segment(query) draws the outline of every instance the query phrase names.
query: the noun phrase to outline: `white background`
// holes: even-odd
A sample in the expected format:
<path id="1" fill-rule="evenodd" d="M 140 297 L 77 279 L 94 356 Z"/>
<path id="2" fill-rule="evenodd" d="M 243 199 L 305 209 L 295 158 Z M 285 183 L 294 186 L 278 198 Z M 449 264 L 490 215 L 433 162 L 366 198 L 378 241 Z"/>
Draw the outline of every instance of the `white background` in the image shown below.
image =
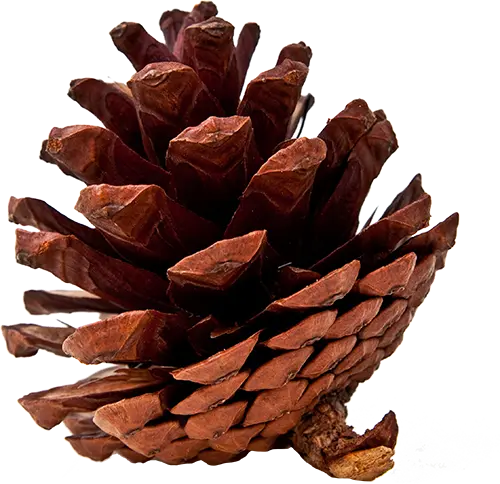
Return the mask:
<path id="1" fill-rule="evenodd" d="M 396 483 L 498 483 L 500 383 L 500 362 L 498 313 L 500 292 L 499 263 L 499 182 L 495 151 L 495 19 L 493 1 L 422 0 L 414 3 L 391 0 L 342 1 L 310 0 L 306 2 L 225 0 L 224 15 L 264 17 L 266 43 L 257 56 L 257 71 L 271 63 L 272 49 L 280 48 L 280 40 L 309 40 L 314 48 L 312 92 L 321 98 L 309 128 L 315 128 L 348 96 L 367 95 L 371 104 L 383 104 L 401 131 L 401 154 L 371 197 L 370 206 L 380 206 L 409 179 L 412 169 L 424 169 L 425 187 L 433 193 L 434 215 L 448 215 L 448 208 L 464 208 L 464 233 L 437 288 L 409 332 L 409 345 L 403 345 L 399 360 L 387 362 L 375 385 L 364 385 L 359 398 L 353 402 L 353 424 L 372 424 L 389 408 L 399 409 L 401 432 L 398 466 L 385 480 Z M 64 82 L 78 72 L 96 72 L 123 79 L 128 69 L 111 52 L 111 45 L 103 33 L 122 16 L 159 16 L 160 9 L 191 6 L 188 1 L 127 1 L 89 1 L 9 2 L 2 7 L 1 56 L 0 204 L 5 218 L 0 227 L 0 303 L 4 320 L 23 321 L 23 308 L 15 302 L 24 287 L 56 287 L 43 273 L 18 272 L 12 258 L 13 227 L 6 224 L 6 209 L 8 192 L 43 192 L 60 207 L 70 207 L 77 187 L 51 169 L 41 169 L 33 153 L 38 151 L 40 137 L 47 133 L 49 120 L 87 119 L 64 102 Z M 71 383 L 72 377 L 86 375 L 84 368 L 74 368 L 69 361 L 49 360 L 44 353 L 39 360 L 13 361 L 0 352 L 0 407 L 2 427 L 0 434 L 0 482 L 86 482 L 91 479 L 133 479 L 161 477 L 156 466 L 89 465 L 72 455 L 59 432 L 34 432 L 29 420 L 15 402 L 17 392 L 31 391 L 35 384 Z"/>

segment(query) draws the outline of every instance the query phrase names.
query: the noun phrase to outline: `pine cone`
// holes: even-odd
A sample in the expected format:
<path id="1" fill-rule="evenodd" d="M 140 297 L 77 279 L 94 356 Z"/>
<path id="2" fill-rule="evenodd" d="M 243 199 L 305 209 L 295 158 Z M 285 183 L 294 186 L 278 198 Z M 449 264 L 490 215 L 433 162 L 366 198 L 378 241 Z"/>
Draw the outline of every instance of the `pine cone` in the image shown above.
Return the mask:
<path id="1" fill-rule="evenodd" d="M 245 24 L 235 47 L 233 26 L 218 17 L 214 3 L 202 2 L 189 13 L 176 10 L 163 13 L 160 23 L 166 44 L 156 41 L 137 23 L 122 23 L 110 32 L 114 43 L 138 71 L 125 86 L 92 79 L 72 80 L 69 96 L 95 115 L 105 126 L 74 126 L 53 129 L 42 146 L 41 158 L 87 184 L 75 206 L 96 228 L 77 224 L 39 199 L 11 199 L 8 216 L 12 222 L 37 228 L 39 232 L 17 231 L 17 262 L 48 271 L 83 291 L 26 291 L 25 304 L 30 314 L 101 312 L 101 320 L 77 329 L 22 324 L 2 327 L 9 351 L 16 356 L 32 356 L 42 349 L 89 364 L 112 363 L 117 366 L 96 373 L 84 381 L 24 396 L 19 401 L 41 427 L 49 429 L 63 422 L 73 434 L 67 439 L 79 454 L 101 462 L 116 452 L 134 463 L 154 459 L 173 465 L 201 460 L 212 465 L 240 460 L 249 452 L 292 447 L 310 464 L 334 477 L 372 480 L 391 468 L 398 427 L 392 411 L 372 430 L 358 436 L 346 423 L 346 404 L 360 382 L 366 381 L 399 346 L 418 306 L 422 303 L 457 236 L 458 213 L 424 233 L 416 234 L 429 225 L 431 200 L 423 189 L 419 175 L 397 196 L 380 219 L 358 231 L 360 209 L 375 178 L 398 145 L 395 134 L 383 111 L 371 111 L 364 100 L 355 100 L 328 122 L 317 138 L 291 138 L 315 99 L 301 93 L 312 53 L 303 42 L 286 46 L 279 55 L 277 65 L 250 82 L 240 102 L 245 76 L 260 34 L 257 24 Z"/>

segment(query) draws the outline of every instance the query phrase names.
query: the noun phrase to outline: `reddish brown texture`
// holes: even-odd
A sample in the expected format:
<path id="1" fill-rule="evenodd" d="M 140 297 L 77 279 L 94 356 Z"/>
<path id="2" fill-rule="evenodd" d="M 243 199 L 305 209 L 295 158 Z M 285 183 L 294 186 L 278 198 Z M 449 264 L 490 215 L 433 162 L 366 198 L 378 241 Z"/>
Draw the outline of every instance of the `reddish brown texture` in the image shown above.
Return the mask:
<path id="1" fill-rule="evenodd" d="M 241 29 L 235 51 L 236 58 L 239 74 L 239 92 L 241 92 L 252 57 L 260 38 L 260 27 L 255 23 L 246 23 Z"/>
<path id="2" fill-rule="evenodd" d="M 259 434 L 263 430 L 264 426 L 263 424 L 259 425 L 256 425 L 244 428 L 239 428 L 231 429 L 218 438 L 210 440 L 209 443 L 210 447 L 219 451 L 235 454 L 246 450 L 251 440 Z"/>
<path id="3" fill-rule="evenodd" d="M 232 315 L 241 314 L 242 309 L 248 309 L 254 306 L 260 307 L 267 302 L 267 293 L 262 284 L 262 279 L 265 275 L 267 267 L 273 265 L 273 252 L 268 245 L 266 231 L 255 231 L 243 236 L 220 241 L 201 251 L 185 258 L 174 266 L 169 269 L 167 273 L 170 281 L 169 294 L 173 302 L 184 309 L 197 314 L 206 315 L 211 314 L 224 316 L 230 320 Z M 248 294 L 250 290 L 252 294 L 252 301 L 248 301 Z"/>
<path id="4" fill-rule="evenodd" d="M 309 382 L 309 384 L 294 408 L 298 409 L 304 413 L 313 410 L 322 395 L 327 394 L 331 389 L 335 380 L 335 376 L 331 373 L 327 373 Z"/>
<path id="5" fill-rule="evenodd" d="M 204 360 L 184 368 L 177 369 L 172 372 L 172 376 L 177 380 L 185 380 L 206 385 L 214 384 L 224 380 L 236 374 L 242 367 L 258 341 L 259 337 L 259 332 L 249 338 Z"/>
<path id="6" fill-rule="evenodd" d="M 203 248 L 217 240 L 219 231 L 215 225 L 187 209 L 169 197 L 160 187 L 153 185 L 128 185 L 124 186 L 102 185 L 94 185 L 82 190 L 75 208 L 103 233 L 109 242 L 122 257 L 139 265 L 163 273 L 171 265 L 191 253 Z"/>
<path id="7" fill-rule="evenodd" d="M 348 355 L 335 367 L 334 372 L 336 376 L 350 369 L 355 366 L 358 362 L 371 355 L 377 348 L 379 343 L 379 339 L 375 338 L 360 341 Z"/>
<path id="8" fill-rule="evenodd" d="M 304 410 L 296 410 L 287 412 L 273 420 L 267 423 L 261 433 L 261 437 L 268 438 L 273 437 L 275 438 L 280 435 L 284 435 L 295 427 L 300 421 L 304 413 Z"/>
<path id="9" fill-rule="evenodd" d="M 107 129 L 113 132 L 128 146 L 143 157 L 144 152 L 141 139 L 140 128 L 136 111 L 132 96 L 130 91 L 124 84 L 112 83 L 107 83 L 100 80 L 89 78 L 71 80 L 68 96 L 97 117 Z"/>
<path id="10" fill-rule="evenodd" d="M 437 257 L 432 253 L 431 255 L 425 256 L 418 259 L 416 266 L 410 278 L 406 284 L 404 289 L 397 294 L 398 297 L 407 298 L 411 297 L 421 285 L 430 280 L 433 276 L 436 270 Z"/>
<path id="11" fill-rule="evenodd" d="M 342 338 L 349 335 L 357 333 L 373 319 L 378 313 L 383 302 L 383 297 L 374 297 L 360 303 L 351 309 L 337 317 L 336 321 L 330 328 L 325 335 L 325 339 L 335 339 Z"/>
<path id="12" fill-rule="evenodd" d="M 186 127 L 196 125 L 211 115 L 223 115 L 222 109 L 217 101 L 209 92 L 193 69 L 188 66 L 175 62 L 151 63 L 134 75 L 128 83 L 136 102 L 145 150 L 151 162 L 163 166 L 169 142 Z"/>
<path id="13" fill-rule="evenodd" d="M 184 43 L 185 30 L 192 25 L 206 20 L 217 15 L 218 11 L 216 5 L 212 2 L 203 1 L 196 5 L 195 5 L 191 12 L 184 16 L 182 25 L 177 34 L 173 52 L 178 58 L 182 58 Z"/>
<path id="14" fill-rule="evenodd" d="M 299 311 L 304 311 L 310 309 L 318 309 L 330 307 L 338 300 L 343 298 L 352 288 L 359 273 L 360 265 L 358 261 L 353 261 L 338 269 L 333 271 L 314 283 L 310 285 L 298 292 L 286 298 L 273 301 L 266 309 L 267 312 Z"/>
<path id="15" fill-rule="evenodd" d="M 334 366 L 351 352 L 356 343 L 356 337 L 352 335 L 329 343 L 316 355 L 312 358 L 308 364 L 304 367 L 300 373 L 301 377 L 313 379 L 317 378 L 332 369 Z"/>
<path id="16" fill-rule="evenodd" d="M 353 259 L 360 259 L 363 269 L 372 267 L 385 258 L 403 242 L 407 240 L 419 230 L 428 226 L 430 217 L 431 197 L 425 194 L 416 201 L 368 227 L 359 233 L 350 240 L 313 265 L 311 269 L 323 273 L 327 272 Z"/>
<path id="17" fill-rule="evenodd" d="M 135 395 L 162 385 L 169 376 L 163 371 L 155 371 L 139 369 L 129 369 L 118 367 L 113 367 L 96 373 L 90 377 L 74 384 L 55 388 L 47 391 L 32 393 L 21 398 L 19 402 L 30 414 L 38 425 L 46 429 L 52 428 L 60 423 L 69 415 L 75 412 L 93 411 L 103 405 L 114 402 L 126 397 Z"/>
<path id="18" fill-rule="evenodd" d="M 248 84 L 245 94 L 238 108 L 237 114 L 251 117 L 254 128 L 257 145 L 263 158 L 267 159 L 271 154 L 276 146 L 285 138 L 288 124 L 293 113 L 308 72 L 307 67 L 302 63 L 286 59 L 280 65 L 268 71 L 263 72 Z"/>
<path id="19" fill-rule="evenodd" d="M 436 264 L 436 269 L 442 269 L 444 266 L 444 261 L 447 251 L 451 249 L 455 244 L 459 219 L 458 213 L 454 213 L 445 220 L 426 232 L 422 233 L 411 239 L 398 250 L 395 254 L 405 254 L 411 252 L 416 253 L 419 257 L 431 254 L 435 255 L 437 259 Z"/>
<path id="20" fill-rule="evenodd" d="M 110 31 L 110 35 L 116 48 L 125 55 L 137 71 L 139 71 L 149 64 L 157 62 L 170 62 L 177 61 L 177 59 L 166 45 L 159 42 L 146 32 L 143 26 L 137 23 L 131 22 L 123 22 Z"/>
<path id="21" fill-rule="evenodd" d="M 410 204 L 416 201 L 424 195 L 425 193 L 422 186 L 422 178 L 420 174 L 417 174 L 403 191 L 398 194 L 388 207 L 383 214 L 381 218 L 387 217 Z"/>
<path id="22" fill-rule="evenodd" d="M 198 455 L 198 459 L 206 463 L 206 464 L 214 466 L 237 461 L 246 456 L 249 452 L 244 452 L 239 454 L 235 454 L 213 450 L 214 449 L 208 449 L 201 451 Z"/>
<path id="23" fill-rule="evenodd" d="M 184 438 L 169 443 L 155 455 L 155 459 L 170 465 L 178 465 L 187 462 L 196 457 L 198 453 L 208 447 L 208 442 L 203 440 L 193 440 Z"/>
<path id="24" fill-rule="evenodd" d="M 358 336 L 362 339 L 368 339 L 374 337 L 379 337 L 393 324 L 400 318 L 407 308 L 408 302 L 402 299 L 396 299 L 391 302 L 384 308 L 378 314 L 370 323 L 361 330 Z"/>
<path id="25" fill-rule="evenodd" d="M 184 20 L 189 13 L 178 9 L 174 9 L 172 10 L 164 12 L 161 17 L 159 23 L 165 39 L 165 43 L 170 50 L 173 51 L 177 37 L 182 27 Z"/>
<path id="26" fill-rule="evenodd" d="M 166 310 L 170 308 L 165 295 L 168 283 L 157 275 L 95 251 L 74 237 L 45 232 L 35 233 L 17 229 L 16 256 L 17 262 L 33 268 L 41 268 L 50 272 L 58 277 L 63 281 L 77 286 L 122 307 L 129 308 L 154 308 Z"/>
<path id="27" fill-rule="evenodd" d="M 297 250 L 297 239 L 292 236 L 300 231 L 305 223 L 309 207 L 310 194 L 317 168 L 326 155 L 326 146 L 319 138 L 312 139 L 300 138 L 290 146 L 279 151 L 266 162 L 252 178 L 241 198 L 240 203 L 225 233 L 225 237 L 233 237 L 258 229 L 266 229 L 272 246 L 286 257 L 293 256 Z"/>
<path id="28" fill-rule="evenodd" d="M 80 456 L 89 458 L 94 461 L 101 462 L 109 458 L 115 452 L 123 447 L 123 445 L 118 439 L 103 433 L 98 433 L 94 434 L 74 435 L 65 438 Z"/>
<path id="29" fill-rule="evenodd" d="M 358 293 L 368 296 L 386 296 L 402 292 L 408 283 L 416 265 L 417 256 L 412 252 L 399 258 L 395 261 L 372 272 L 357 281 L 353 290 Z"/>
<path id="30" fill-rule="evenodd" d="M 380 348 L 384 348 L 391 345 L 396 339 L 400 337 L 407 328 L 411 322 L 414 315 L 414 309 L 408 308 L 403 314 L 400 319 L 390 326 L 380 339 L 379 346 Z"/>
<path id="31" fill-rule="evenodd" d="M 286 134 L 286 138 L 292 138 L 294 135 L 300 122 L 301 126 L 297 135 L 298 137 L 302 131 L 305 121 L 308 112 L 313 106 L 315 102 L 315 98 L 310 94 L 305 95 L 301 95 L 297 103 L 293 113 L 289 121 Z M 275 152 L 276 150 L 286 147 L 283 145 L 290 141 L 295 141 L 287 139 L 276 147 Z"/>
<path id="32" fill-rule="evenodd" d="M 219 383 L 212 385 L 202 387 L 194 392 L 171 409 L 172 413 L 178 415 L 193 415 L 211 410 L 220 405 L 233 396 L 249 376 L 249 372 L 245 371 L 237 374 Z"/>
<path id="33" fill-rule="evenodd" d="M 259 393 L 248 410 L 242 426 L 249 426 L 270 421 L 293 409 L 306 389 L 307 385 L 307 380 L 292 380 L 285 385 L 277 389 L 267 390 Z"/>
<path id="34" fill-rule="evenodd" d="M 169 420 L 162 422 L 147 426 L 135 432 L 126 435 L 120 438 L 128 447 L 150 458 L 154 457 L 167 447 L 174 441 L 178 439 L 182 439 L 186 434 L 181 425 L 177 420 Z"/>
<path id="35" fill-rule="evenodd" d="M 69 429 L 71 433 L 75 435 L 86 434 L 94 434 L 100 432 L 100 429 L 94 424 L 93 420 L 94 412 L 78 412 L 70 414 L 65 418 L 63 422 L 65 426 Z"/>
<path id="36" fill-rule="evenodd" d="M 289 265 L 279 266 L 275 279 L 275 284 L 273 288 L 277 297 L 281 298 L 286 297 L 296 292 L 317 281 L 321 278 L 321 275 L 317 272 Z"/>
<path id="37" fill-rule="evenodd" d="M 63 349 L 65 353 L 86 364 L 96 364 L 104 362 L 115 363 L 151 363 L 161 365 L 175 364 L 185 357 L 187 334 L 187 329 L 193 324 L 188 317 L 182 314 L 167 314 L 151 310 L 126 312 L 79 328 L 64 342 Z"/>
<path id="38" fill-rule="evenodd" d="M 176 199 L 189 208 L 204 216 L 221 224 L 227 224 L 236 209 L 238 200 L 251 178 L 263 164 L 256 148 L 251 120 L 247 117 L 233 116 L 225 118 L 211 117 L 197 126 L 186 129 L 170 142 L 165 166 L 171 174 L 176 190 Z"/>
<path id="39" fill-rule="evenodd" d="M 227 405 L 223 405 L 207 412 L 192 416 L 186 421 L 185 430 L 188 437 L 192 439 L 217 439 L 227 432 L 232 427 L 240 423 L 243 418 L 248 402 L 241 401 L 232 403 Z"/>
<path id="40" fill-rule="evenodd" d="M 327 149 L 327 156 L 319 168 L 315 182 L 313 195 L 315 204 L 323 202 L 332 194 L 338 183 L 346 166 L 347 159 L 351 151 L 359 139 L 368 132 L 370 128 L 374 125 L 376 118 L 369 108 L 366 102 L 361 99 L 356 99 L 347 105 L 345 109 L 329 121 L 318 137 L 326 143 Z"/>
<path id="41" fill-rule="evenodd" d="M 293 351 L 289 351 L 278 356 L 263 364 L 253 372 L 244 384 L 243 389 L 247 391 L 258 391 L 279 388 L 286 384 L 295 377 L 304 364 L 315 350 L 310 346 Z"/>
<path id="42" fill-rule="evenodd" d="M 31 198 L 23 198 L 19 199 L 11 197 L 8 204 L 9 221 L 21 225 L 34 227 L 42 231 L 55 232 L 65 235 L 73 235 L 91 247 L 104 253 L 116 257 L 116 253 L 103 236 L 96 230 L 73 221 L 53 208 L 42 200 Z"/>
<path id="43" fill-rule="evenodd" d="M 182 62 L 192 67 L 213 96 L 218 99 L 226 114 L 234 114 L 238 105 L 240 90 L 240 81 L 236 56 L 233 42 L 234 28 L 231 24 L 220 18 L 213 17 L 205 21 L 190 26 L 184 30 L 184 45 L 182 51 Z"/>
<path id="44" fill-rule="evenodd" d="M 337 310 L 325 310 L 312 315 L 304 319 L 289 329 L 263 342 L 264 345 L 272 349 L 279 350 L 295 350 L 312 344 L 324 337 L 328 330 L 335 322 L 337 315 Z"/>
<path id="45" fill-rule="evenodd" d="M 90 293 L 83 291 L 62 290 L 56 291 L 31 290 L 25 292 L 23 298 L 26 310 L 31 314 L 36 315 L 58 313 L 68 313 L 84 311 L 89 312 L 118 313 L 124 311 L 121 307 L 110 302 L 104 300 Z"/>
<path id="46" fill-rule="evenodd" d="M 47 141 L 43 144 L 40 156 L 44 161 L 55 164 L 66 174 L 70 175 L 84 182 L 88 185 L 103 183 L 114 185 L 141 184 L 155 184 L 169 192 L 170 180 L 168 173 L 160 168 L 151 164 L 129 148 L 112 132 L 100 127 L 82 125 L 62 128 L 53 128 Z"/>
<path id="47" fill-rule="evenodd" d="M 321 244 L 318 253 L 323 255 L 345 243 L 354 236 L 358 227 L 358 218 L 363 203 L 375 178 L 379 175 L 383 165 L 389 157 L 398 147 L 396 137 L 389 121 L 385 120 L 374 124 L 372 128 L 361 137 L 350 152 L 346 165 L 333 192 L 328 199 L 315 215 L 312 228 L 314 240 Z"/>
<path id="48" fill-rule="evenodd" d="M 266 437 L 268 438 L 257 436 L 250 441 L 247 447 L 249 451 L 262 452 L 267 452 L 275 448 L 277 437 Z"/>
<path id="49" fill-rule="evenodd" d="M 309 68 L 310 61 L 312 57 L 312 49 L 305 44 L 306 43 L 302 42 L 286 45 L 281 51 L 279 55 L 278 60 L 276 65 L 280 65 L 285 59 L 289 59 L 293 61 L 301 62 Z"/>
<path id="50" fill-rule="evenodd" d="M 33 324 L 16 324 L 18 325 L 4 326 L 1 327 L 3 336 L 6 342 L 8 351 L 16 357 L 28 357 L 36 355 L 40 349 L 45 350 L 60 356 L 67 356 L 62 349 L 62 343 L 76 330 L 71 327 L 45 327 Z"/>
<path id="51" fill-rule="evenodd" d="M 144 428 L 148 422 L 161 418 L 166 410 L 169 401 L 170 393 L 168 386 L 166 389 L 151 393 L 147 393 L 134 397 L 121 400 L 115 403 L 108 404 L 101 407 L 96 411 L 93 420 L 94 424 L 98 426 L 101 430 L 122 440 L 131 436 Z"/>

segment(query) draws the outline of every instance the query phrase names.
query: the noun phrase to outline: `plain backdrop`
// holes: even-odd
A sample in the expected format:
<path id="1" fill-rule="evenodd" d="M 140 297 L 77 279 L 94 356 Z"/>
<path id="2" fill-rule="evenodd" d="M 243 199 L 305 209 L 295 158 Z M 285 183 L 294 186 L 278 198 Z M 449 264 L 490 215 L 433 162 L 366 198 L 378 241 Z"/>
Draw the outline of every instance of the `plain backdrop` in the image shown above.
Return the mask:
<path id="1" fill-rule="evenodd" d="M 274 66 L 282 45 L 303 40 L 311 46 L 314 54 L 305 90 L 317 98 L 303 134 L 312 137 L 352 99 L 363 97 L 373 109 L 384 108 L 395 129 L 400 146 L 375 182 L 362 215 L 363 220 L 378 205 L 382 210 L 418 171 L 423 174 L 424 187 L 433 197 L 432 224 L 459 210 L 461 219 L 457 244 L 448 257 L 446 270 L 439 272 L 430 296 L 419 310 L 398 352 L 385 362 L 371 380 L 361 385 L 349 406 L 349 422 L 360 432 L 374 425 L 390 408 L 396 412 L 400 427 L 395 469 L 380 479 L 379 483 L 400 483 L 497 482 L 498 438 L 498 362 L 499 320 L 495 276 L 498 270 L 497 242 L 499 97 L 498 50 L 500 43 L 495 1 L 419 1 L 219 1 L 219 15 L 235 24 L 237 34 L 245 21 L 259 22 L 263 32 L 249 72 L 250 78 Z M 52 127 L 98 122 L 65 95 L 71 78 L 92 77 L 126 82 L 134 71 L 124 56 L 115 50 L 107 32 L 121 21 L 140 21 L 153 36 L 163 38 L 157 24 L 162 11 L 176 7 L 189 10 L 194 0 L 158 1 L 49 1 L 1 2 L 1 148 L 2 152 L 1 205 L 6 208 L 9 195 L 39 197 L 83 223 L 83 218 L 72 209 L 83 185 L 38 159 L 40 144 Z M 77 381 L 95 369 L 42 352 L 34 358 L 16 360 L 1 347 L 2 380 L 1 393 L 0 482 L 57 484 L 162 482 L 247 483 L 254 482 L 325 483 L 330 479 L 303 462 L 293 450 L 251 455 L 238 463 L 211 468 L 203 464 L 171 467 L 155 462 L 135 466 L 116 456 L 99 465 L 76 455 L 64 439 L 67 431 L 61 426 L 49 432 L 40 429 L 15 401 L 23 394 Z M 14 227 L 5 218 L 0 224 L 3 324 L 34 322 L 52 324 L 58 319 L 74 324 L 93 321 L 96 315 L 31 317 L 23 309 L 22 291 L 31 288 L 60 289 L 66 286 L 51 275 L 14 264 Z"/>

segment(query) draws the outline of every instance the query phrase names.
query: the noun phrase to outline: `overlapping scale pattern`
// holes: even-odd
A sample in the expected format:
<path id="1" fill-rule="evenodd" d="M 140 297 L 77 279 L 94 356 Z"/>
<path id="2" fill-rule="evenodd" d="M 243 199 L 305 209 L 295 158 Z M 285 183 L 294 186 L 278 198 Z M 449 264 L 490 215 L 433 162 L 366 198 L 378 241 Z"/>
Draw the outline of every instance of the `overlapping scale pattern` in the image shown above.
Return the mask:
<path id="1" fill-rule="evenodd" d="M 429 225 L 431 200 L 422 187 L 419 175 L 397 196 L 380 219 L 357 231 L 359 211 L 372 183 L 398 145 L 392 127 L 382 111 L 372 112 L 364 100 L 354 100 L 314 138 L 288 139 L 311 105 L 301 93 L 312 52 L 303 42 L 288 45 L 279 53 L 277 66 L 259 75 L 238 98 L 261 31 L 256 24 L 245 24 L 235 45 L 233 25 L 218 17 L 213 3 L 204 1 L 190 12 L 166 11 L 159 22 L 167 44 L 159 43 L 138 24 L 124 23 L 111 31 L 112 40 L 138 71 L 126 86 L 89 79 L 72 81 L 69 96 L 98 117 L 106 127 L 78 126 L 54 128 L 42 147 L 41 158 L 86 183 L 76 207 L 96 228 L 79 225 L 38 199 L 12 199 L 9 205 L 10 221 L 38 228 L 40 232 L 17 231 L 17 262 L 49 271 L 84 291 L 27 291 L 24 304 L 31 314 L 84 311 L 108 313 L 101 320 L 79 328 L 44 327 L 33 324 L 2 327 L 9 351 L 16 356 L 32 356 L 40 349 L 75 358 L 86 364 L 111 363 L 117 365 L 82 382 L 24 396 L 20 402 L 42 428 L 51 428 L 63 421 L 73 434 L 67 439 L 79 454 L 100 461 L 116 453 L 135 463 L 154 459 L 173 465 L 201 460 L 211 465 L 237 461 L 249 452 L 297 446 L 297 435 L 327 395 L 344 403 L 359 383 L 368 379 L 402 342 L 403 336 L 455 242 L 458 214 L 424 233 L 416 233 Z M 352 452 L 394 447 L 398 427 L 391 413 L 376 427 L 361 437 L 345 429 L 351 441 L 334 454 L 329 474 L 345 473 L 346 456 Z"/>

